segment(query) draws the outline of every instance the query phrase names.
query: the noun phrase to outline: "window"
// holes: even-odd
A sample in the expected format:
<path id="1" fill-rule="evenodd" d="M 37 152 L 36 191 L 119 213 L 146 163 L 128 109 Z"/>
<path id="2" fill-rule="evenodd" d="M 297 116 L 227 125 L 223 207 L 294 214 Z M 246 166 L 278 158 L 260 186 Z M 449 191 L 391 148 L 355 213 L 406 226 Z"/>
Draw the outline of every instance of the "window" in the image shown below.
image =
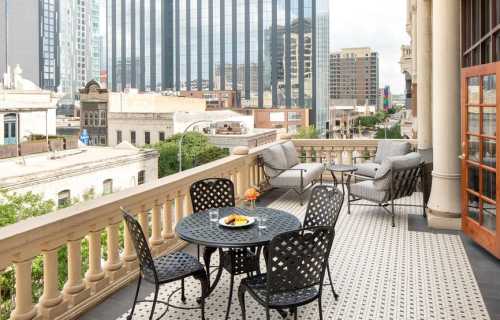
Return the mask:
<path id="1" fill-rule="evenodd" d="M 70 204 L 70 190 L 64 190 L 58 193 L 58 208 L 64 208 L 69 206 Z"/>
<path id="2" fill-rule="evenodd" d="M 93 127 L 94 122 L 93 117 L 93 112 L 87 112 L 88 120 L 88 125 L 89 127 Z"/>
<path id="3" fill-rule="evenodd" d="M 146 145 L 149 145 L 151 141 L 150 140 L 150 132 L 148 131 L 146 131 L 144 136 L 144 140 Z"/>
<path id="4" fill-rule="evenodd" d="M 130 140 L 131 144 L 134 144 L 135 146 L 136 142 L 136 133 L 135 131 L 131 131 L 130 134 Z"/>
<path id="5" fill-rule="evenodd" d="M 100 145 L 106 145 L 106 136 L 99 136 L 99 141 Z"/>
<path id="6" fill-rule="evenodd" d="M 97 111 L 95 111 L 94 114 L 94 126 L 97 127 L 99 126 L 99 116 Z"/>
<path id="7" fill-rule="evenodd" d="M 161 131 L 159 133 L 159 141 L 165 141 L 165 132 Z"/>
<path id="8" fill-rule="evenodd" d="M 111 194 L 113 191 L 113 183 L 112 179 L 105 179 L 103 183 L 103 195 Z"/>
<path id="9" fill-rule="evenodd" d="M 100 120 L 100 126 L 106 126 L 106 111 L 102 110 L 99 112 Z"/>
<path id="10" fill-rule="evenodd" d="M 138 185 L 140 185 L 145 183 L 145 170 L 142 170 L 138 172 Z"/>
<path id="11" fill-rule="evenodd" d="M 86 112 L 84 114 L 84 125 L 85 127 L 89 126 L 89 114 L 90 113 Z"/>
<path id="12" fill-rule="evenodd" d="M 121 130 L 117 130 L 116 133 L 116 143 L 119 144 L 122 142 L 122 132 Z"/>

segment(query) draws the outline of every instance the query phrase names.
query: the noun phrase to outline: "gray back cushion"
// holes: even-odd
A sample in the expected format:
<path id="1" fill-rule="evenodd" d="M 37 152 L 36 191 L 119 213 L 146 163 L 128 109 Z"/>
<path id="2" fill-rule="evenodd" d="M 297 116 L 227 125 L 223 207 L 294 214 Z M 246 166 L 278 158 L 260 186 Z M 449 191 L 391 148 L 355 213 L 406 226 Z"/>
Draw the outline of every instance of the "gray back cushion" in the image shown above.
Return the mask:
<path id="1" fill-rule="evenodd" d="M 411 146 L 409 142 L 403 141 L 385 140 L 381 140 L 378 144 L 376 155 L 375 154 L 374 162 L 380 164 L 389 157 L 398 156 L 404 155 L 410 153 Z"/>
<path id="2" fill-rule="evenodd" d="M 390 157 L 384 160 L 379 168 L 376 173 L 373 183 L 377 190 L 389 190 L 391 181 L 391 174 L 390 173 L 391 169 L 406 169 L 413 168 L 417 166 L 421 163 L 422 159 L 421 155 L 417 152 L 413 152 L 402 156 L 396 156 Z"/>
<path id="3" fill-rule="evenodd" d="M 277 144 L 273 146 L 264 150 L 262 155 L 263 159 L 266 164 L 278 169 L 287 169 L 287 162 L 285 154 L 281 144 Z M 273 178 L 280 174 L 283 171 L 271 169 L 267 166 L 264 166 L 264 171 L 269 177 Z"/>
<path id="4" fill-rule="evenodd" d="M 287 143 L 282 144 L 283 151 L 284 151 L 287 163 L 287 168 L 291 168 L 296 165 L 300 163 L 297 151 L 292 141 L 285 142 Z"/>

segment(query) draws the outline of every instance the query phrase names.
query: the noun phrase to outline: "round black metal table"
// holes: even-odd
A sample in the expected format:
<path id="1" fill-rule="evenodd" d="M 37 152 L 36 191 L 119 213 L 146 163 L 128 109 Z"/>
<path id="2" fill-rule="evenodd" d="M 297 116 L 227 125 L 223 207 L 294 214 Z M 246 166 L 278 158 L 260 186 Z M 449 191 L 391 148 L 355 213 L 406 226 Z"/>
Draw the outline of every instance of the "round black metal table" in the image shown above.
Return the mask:
<path id="1" fill-rule="evenodd" d="M 230 228 L 219 225 L 219 222 L 210 222 L 208 211 L 196 213 L 182 219 L 176 226 L 175 231 L 182 240 L 193 244 L 205 246 L 204 255 L 205 266 L 209 276 L 211 255 L 218 249 L 221 254 L 223 249 L 236 250 L 250 248 L 258 248 L 257 253 L 257 260 L 260 254 L 260 248 L 265 247 L 277 235 L 284 232 L 296 230 L 301 228 L 301 222 L 293 215 L 284 211 L 270 208 L 257 208 L 253 210 L 231 207 L 219 208 L 219 219 L 227 216 L 233 213 L 256 217 L 267 217 L 266 228 L 262 229 L 258 228 L 257 222 L 247 227 L 235 228 Z M 210 285 L 209 294 L 214 290 L 220 279 L 223 268 L 223 263 L 221 258 L 214 282 Z M 232 293 L 232 280 L 231 283 L 230 294 L 227 317 L 229 313 L 230 304 Z"/>
<path id="2" fill-rule="evenodd" d="M 241 214 L 254 217 L 263 216 L 267 217 L 266 229 L 259 229 L 256 223 L 247 227 L 237 228 L 230 228 L 222 226 L 215 222 L 211 222 L 209 218 L 208 211 L 194 214 L 184 218 L 177 224 L 175 230 L 181 239 L 190 243 L 211 247 L 235 249 L 262 246 L 266 245 L 270 242 L 272 238 L 281 233 L 298 229 L 301 227 L 301 223 L 294 215 L 280 210 L 268 208 L 257 208 L 251 211 L 245 208 L 219 208 L 219 218 L 225 217 L 232 213 Z"/>
<path id="3" fill-rule="evenodd" d="M 330 171 L 334 181 L 336 187 L 338 185 L 338 181 L 335 175 L 336 172 L 341 174 L 341 178 L 342 191 L 344 195 L 345 194 L 344 181 L 344 174 L 347 173 L 352 173 L 358 170 L 357 169 L 356 167 L 352 165 L 336 164 L 330 164 L 325 167 L 326 170 Z"/>

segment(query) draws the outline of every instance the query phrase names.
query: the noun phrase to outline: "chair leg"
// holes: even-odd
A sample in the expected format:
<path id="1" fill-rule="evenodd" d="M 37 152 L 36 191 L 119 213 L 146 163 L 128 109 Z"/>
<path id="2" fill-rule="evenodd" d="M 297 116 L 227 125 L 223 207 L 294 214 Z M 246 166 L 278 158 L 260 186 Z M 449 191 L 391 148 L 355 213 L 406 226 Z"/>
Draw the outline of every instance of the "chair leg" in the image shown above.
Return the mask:
<path id="1" fill-rule="evenodd" d="M 185 284 L 184 279 L 181 279 L 181 300 L 184 304 L 186 303 L 185 290 Z"/>
<path id="2" fill-rule="evenodd" d="M 395 227 L 395 215 L 394 204 L 394 200 L 391 200 L 391 206 L 392 222 L 392 227 Z"/>
<path id="3" fill-rule="evenodd" d="M 295 306 L 294 311 L 294 320 L 297 320 L 298 318 L 298 310 Z"/>
<path id="4" fill-rule="evenodd" d="M 133 316 L 135 308 L 135 305 L 137 301 L 138 295 L 140 289 L 142 277 L 139 274 L 137 287 L 136 291 L 132 308 L 130 313 L 128 317 L 126 318 L 129 320 L 131 320 Z"/>
<path id="5" fill-rule="evenodd" d="M 246 289 L 244 286 L 240 284 L 238 291 L 238 298 L 242 314 L 242 320 L 246 320 L 246 314 L 245 297 L 245 293 Z"/>
<path id="6" fill-rule="evenodd" d="M 348 201 L 348 210 L 347 212 L 350 216 L 351 212 L 351 206 L 350 193 L 348 189 L 347 199 Z"/>
<path id="7" fill-rule="evenodd" d="M 201 318 L 203 320 L 205 320 L 205 300 L 208 295 L 209 288 L 209 284 L 208 279 L 205 273 L 201 273 L 203 274 L 196 276 L 195 274 L 195 278 L 199 280 L 201 284 L 201 296 L 200 300 Z"/>
<path id="8" fill-rule="evenodd" d="M 332 291 L 333 295 L 335 300 L 338 301 L 338 297 L 339 297 L 337 293 L 335 291 L 331 275 L 331 273 L 329 265 L 327 263 L 327 270 L 328 276 Z"/>
<path id="9" fill-rule="evenodd" d="M 235 275 L 231 274 L 230 281 L 229 295 L 227 307 L 226 315 L 225 319 L 227 320 L 229 317 L 230 310 L 231 306 L 233 292 L 234 282 L 234 276 Z"/>
<path id="10" fill-rule="evenodd" d="M 266 306 L 266 320 L 270 320 L 271 319 L 270 316 L 270 310 L 269 306 Z"/>
<path id="11" fill-rule="evenodd" d="M 154 313 L 158 296 L 158 294 L 159 288 L 157 284 L 155 287 L 155 291 L 154 298 L 152 306 L 150 315 L 149 320 L 153 320 L 154 316 Z"/>
<path id="12" fill-rule="evenodd" d="M 323 319 L 322 304 L 321 298 L 322 300 L 321 294 L 318 298 L 318 302 L 319 320 L 322 320 Z"/>

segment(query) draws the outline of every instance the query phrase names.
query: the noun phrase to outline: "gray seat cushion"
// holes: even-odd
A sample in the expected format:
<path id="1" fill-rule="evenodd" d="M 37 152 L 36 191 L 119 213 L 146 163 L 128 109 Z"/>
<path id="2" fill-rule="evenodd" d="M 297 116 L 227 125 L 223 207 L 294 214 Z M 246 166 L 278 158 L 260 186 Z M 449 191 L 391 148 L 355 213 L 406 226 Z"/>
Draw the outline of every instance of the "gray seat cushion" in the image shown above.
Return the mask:
<path id="1" fill-rule="evenodd" d="M 287 162 L 287 168 L 290 168 L 300 163 L 298 154 L 296 149 L 292 141 L 285 142 L 287 143 L 282 144 L 283 151 L 284 151 Z"/>
<path id="2" fill-rule="evenodd" d="M 366 162 L 364 163 L 356 164 L 355 166 L 357 169 L 356 174 L 373 178 L 375 177 L 376 173 L 380 166 L 380 164 L 373 162 Z"/>
<path id="3" fill-rule="evenodd" d="M 295 187 L 300 188 L 300 182 L 301 184 L 300 176 L 301 172 L 297 170 L 289 170 L 283 172 L 279 175 L 271 179 L 271 185 L 274 187 L 287 187 L 285 188 Z M 313 181 L 319 179 L 324 170 L 324 165 L 320 163 L 301 163 L 293 167 L 293 169 L 303 169 L 307 170 L 303 172 L 303 186 L 305 187 Z"/>
<path id="4" fill-rule="evenodd" d="M 287 166 L 287 162 L 285 154 L 281 144 L 277 144 L 273 146 L 264 150 L 262 155 L 264 161 L 267 165 L 271 165 L 274 168 L 280 169 L 284 169 L 288 168 Z M 269 166 L 264 166 L 264 170 L 266 174 L 271 178 L 275 177 L 283 171 L 273 169 L 268 167 Z"/>
<path id="5" fill-rule="evenodd" d="M 387 159 L 388 157 L 404 155 L 410 152 L 411 146 L 409 142 L 403 141 L 386 140 L 382 140 L 378 142 L 377 151 L 374 160 L 375 163 L 381 164 L 383 160 Z"/>
<path id="6" fill-rule="evenodd" d="M 364 181 L 353 184 L 350 187 L 350 194 L 360 198 L 372 201 L 379 203 L 387 201 L 388 192 L 382 190 L 378 190 L 374 185 L 372 180 L 367 180 L 369 181 Z"/>
<path id="7" fill-rule="evenodd" d="M 390 157 L 384 160 L 379 168 L 376 173 L 373 183 L 375 188 L 379 190 L 390 190 L 391 176 L 390 171 L 393 169 L 408 169 L 416 167 L 421 163 L 422 159 L 421 155 L 417 152 L 413 152 L 402 156 L 398 156 Z"/>

